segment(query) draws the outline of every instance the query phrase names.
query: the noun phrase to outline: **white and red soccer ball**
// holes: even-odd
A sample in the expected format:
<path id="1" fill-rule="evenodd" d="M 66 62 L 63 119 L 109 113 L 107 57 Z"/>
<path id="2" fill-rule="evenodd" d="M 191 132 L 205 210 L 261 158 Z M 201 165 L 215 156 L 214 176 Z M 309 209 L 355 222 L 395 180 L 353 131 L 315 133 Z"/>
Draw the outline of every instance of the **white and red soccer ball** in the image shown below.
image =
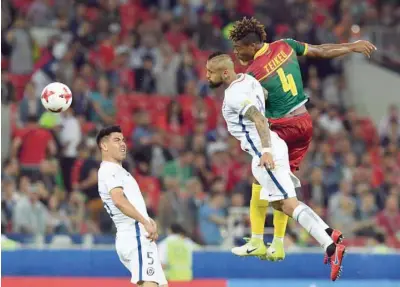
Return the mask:
<path id="1" fill-rule="evenodd" d="M 44 107 L 49 111 L 55 113 L 59 113 L 67 110 L 70 106 L 72 102 L 72 93 L 68 86 L 62 83 L 58 82 L 53 82 L 45 87 L 42 92 L 41 97 L 41 101 Z"/>

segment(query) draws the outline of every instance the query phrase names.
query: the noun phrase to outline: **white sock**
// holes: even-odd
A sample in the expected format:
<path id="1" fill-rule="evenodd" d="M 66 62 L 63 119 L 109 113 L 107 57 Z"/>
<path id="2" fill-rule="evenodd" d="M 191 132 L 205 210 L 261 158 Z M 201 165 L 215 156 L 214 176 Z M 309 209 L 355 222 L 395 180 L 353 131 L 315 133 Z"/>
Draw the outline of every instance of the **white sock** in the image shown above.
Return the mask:
<path id="1" fill-rule="evenodd" d="M 282 237 L 280 237 L 274 236 L 273 241 L 279 241 L 283 243 L 284 242 L 284 238 Z"/>
<path id="2" fill-rule="evenodd" d="M 251 238 L 255 238 L 262 239 L 264 238 L 264 235 L 262 234 L 258 234 L 252 233 L 252 234 Z"/>
<path id="3" fill-rule="evenodd" d="M 333 242 L 332 238 L 326 233 L 325 228 L 321 225 L 319 221 L 323 222 L 316 213 L 311 210 L 311 208 L 304 204 L 299 204 L 295 209 L 292 217 L 315 239 L 316 239 L 323 249 L 326 250 L 328 246 L 332 244 Z"/>
<path id="4" fill-rule="evenodd" d="M 325 230 L 329 228 L 329 226 L 321 219 L 317 213 L 316 213 L 309 207 L 310 212 L 314 215 L 314 217 L 324 229 Z M 302 202 L 299 203 L 308 207 L 307 205 Z"/>

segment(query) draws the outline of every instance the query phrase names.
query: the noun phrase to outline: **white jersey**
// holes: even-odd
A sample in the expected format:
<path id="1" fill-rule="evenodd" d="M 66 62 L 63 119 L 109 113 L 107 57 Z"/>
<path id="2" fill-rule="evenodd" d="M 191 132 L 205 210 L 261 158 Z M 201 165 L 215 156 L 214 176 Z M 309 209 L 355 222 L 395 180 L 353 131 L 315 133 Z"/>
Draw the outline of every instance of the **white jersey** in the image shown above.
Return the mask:
<path id="1" fill-rule="evenodd" d="M 118 232 L 129 232 L 138 235 L 142 235 L 146 233 L 144 227 L 138 222 L 122 213 L 114 204 L 111 197 L 110 191 L 117 187 L 122 187 L 124 194 L 129 201 L 145 218 L 149 218 L 146 207 L 145 202 L 139 187 L 136 181 L 129 172 L 122 167 L 122 166 L 115 163 L 103 161 L 98 171 L 98 183 L 99 193 L 106 209 L 116 226 Z"/>
<path id="2" fill-rule="evenodd" d="M 225 91 L 225 95 L 222 109 L 222 113 L 227 125 L 228 130 L 232 136 L 233 136 L 241 142 L 241 148 L 253 156 L 261 156 L 261 141 L 256 128 L 255 124 L 244 116 L 247 111 L 251 106 L 255 106 L 264 116 L 265 112 L 265 100 L 264 91 L 260 83 L 252 76 L 245 74 L 239 74 L 237 79 L 231 83 L 229 87 Z M 271 137 L 278 137 L 275 133 L 271 131 Z"/>

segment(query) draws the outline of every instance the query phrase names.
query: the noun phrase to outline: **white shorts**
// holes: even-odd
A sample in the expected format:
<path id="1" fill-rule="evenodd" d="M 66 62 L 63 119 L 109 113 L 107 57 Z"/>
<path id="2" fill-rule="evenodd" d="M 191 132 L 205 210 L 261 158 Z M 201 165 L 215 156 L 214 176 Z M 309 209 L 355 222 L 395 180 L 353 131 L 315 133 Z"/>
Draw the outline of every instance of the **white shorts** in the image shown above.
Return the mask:
<path id="1" fill-rule="evenodd" d="M 136 236 L 136 234 L 128 232 L 124 233 L 121 232 L 117 234 L 116 243 L 116 249 L 120 260 L 131 273 L 131 283 L 137 284 L 142 281 L 145 282 L 155 282 L 161 285 L 168 285 L 159 257 L 156 243 L 150 241 L 144 236 Z"/>
<path id="2" fill-rule="evenodd" d="M 288 148 L 285 142 L 277 136 L 271 136 L 272 152 L 275 165 L 275 170 L 268 170 L 264 167 L 258 166 L 260 159 L 259 157 L 255 156 L 252 161 L 252 171 L 253 175 L 262 187 L 260 194 L 260 199 L 267 200 L 271 202 L 289 198 L 296 197 L 296 193 L 295 188 L 300 187 L 300 180 L 291 172 L 289 163 Z"/>

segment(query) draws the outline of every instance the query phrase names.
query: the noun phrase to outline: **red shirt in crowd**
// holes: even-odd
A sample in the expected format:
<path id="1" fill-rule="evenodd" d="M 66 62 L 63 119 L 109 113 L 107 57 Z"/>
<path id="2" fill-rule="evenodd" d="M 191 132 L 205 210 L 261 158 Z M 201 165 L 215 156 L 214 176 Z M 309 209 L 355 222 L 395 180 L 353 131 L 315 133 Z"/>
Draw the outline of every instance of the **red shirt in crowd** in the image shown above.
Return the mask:
<path id="1" fill-rule="evenodd" d="M 53 141 L 53 136 L 48 130 L 37 127 L 27 127 L 16 132 L 16 138 L 20 139 L 22 142 L 20 147 L 19 158 L 21 165 L 39 165 L 42 161 L 46 159 L 46 155 L 48 146 L 51 141 Z"/>

